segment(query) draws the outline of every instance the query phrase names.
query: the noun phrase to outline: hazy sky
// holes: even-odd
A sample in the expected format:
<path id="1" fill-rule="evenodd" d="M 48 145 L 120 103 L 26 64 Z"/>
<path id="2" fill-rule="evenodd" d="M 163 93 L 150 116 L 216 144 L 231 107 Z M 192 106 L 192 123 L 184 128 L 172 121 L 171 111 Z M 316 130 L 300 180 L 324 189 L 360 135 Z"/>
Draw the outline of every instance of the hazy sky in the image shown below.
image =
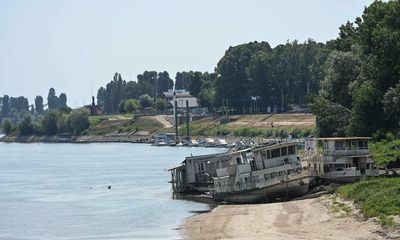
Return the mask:
<path id="1" fill-rule="evenodd" d="M 31 103 L 36 95 L 41 95 L 46 99 L 50 87 L 55 87 L 57 95 L 64 91 L 68 98 L 68 105 L 73 106 L 90 103 L 91 85 L 95 96 L 99 87 L 110 81 L 115 72 L 120 72 L 125 80 L 136 80 L 136 75 L 147 70 L 168 71 L 173 80 L 177 71 L 191 70 L 212 71 L 229 46 L 255 41 L 267 41 L 273 46 L 294 39 L 304 41 L 309 38 L 322 42 L 338 37 L 338 26 L 361 15 L 365 6 L 370 4 L 373 0 L 248 0 L 125 0 L 0 0 L 0 95 L 18 96 L 22 95 L 28 97 Z"/>

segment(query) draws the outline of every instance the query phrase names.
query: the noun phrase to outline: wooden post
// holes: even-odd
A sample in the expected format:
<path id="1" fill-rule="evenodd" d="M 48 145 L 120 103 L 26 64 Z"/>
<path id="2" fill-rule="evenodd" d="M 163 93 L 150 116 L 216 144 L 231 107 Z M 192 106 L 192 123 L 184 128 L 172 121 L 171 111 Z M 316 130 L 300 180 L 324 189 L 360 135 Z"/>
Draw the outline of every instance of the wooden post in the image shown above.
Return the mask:
<path id="1" fill-rule="evenodd" d="M 189 140 L 190 139 L 189 120 L 190 120 L 189 117 L 189 100 L 186 100 L 186 140 Z"/>
<path id="2" fill-rule="evenodd" d="M 177 103 L 176 99 L 174 103 L 175 115 L 175 141 L 177 144 L 179 140 L 178 133 L 178 125 L 177 110 Z"/>

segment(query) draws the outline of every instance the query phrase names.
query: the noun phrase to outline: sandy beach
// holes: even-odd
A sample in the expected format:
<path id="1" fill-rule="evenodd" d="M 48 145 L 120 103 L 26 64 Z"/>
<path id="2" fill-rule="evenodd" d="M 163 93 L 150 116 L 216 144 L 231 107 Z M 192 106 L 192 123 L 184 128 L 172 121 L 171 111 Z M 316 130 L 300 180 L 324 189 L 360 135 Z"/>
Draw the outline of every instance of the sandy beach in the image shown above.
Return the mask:
<path id="1" fill-rule="evenodd" d="M 323 240 L 340 239 L 399 239 L 400 236 L 398 232 L 384 230 L 373 220 L 364 220 L 356 214 L 353 213 L 346 216 L 342 216 L 332 211 L 329 206 L 329 199 L 325 196 L 320 198 L 278 203 L 264 204 L 234 205 L 221 205 L 216 208 L 210 213 L 198 215 L 188 219 L 184 226 L 183 236 L 186 239 L 283 239 L 287 240 L 301 239 L 314 240 L 319 239 Z"/>

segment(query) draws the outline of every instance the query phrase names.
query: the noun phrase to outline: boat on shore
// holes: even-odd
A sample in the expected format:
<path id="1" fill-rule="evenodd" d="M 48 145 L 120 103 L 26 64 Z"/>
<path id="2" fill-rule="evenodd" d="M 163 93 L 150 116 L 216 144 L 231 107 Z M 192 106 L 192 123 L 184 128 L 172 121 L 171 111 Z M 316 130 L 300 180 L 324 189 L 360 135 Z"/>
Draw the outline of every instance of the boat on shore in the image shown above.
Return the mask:
<path id="1" fill-rule="evenodd" d="M 263 146 L 247 148 L 234 149 L 224 153 L 188 157 L 177 167 L 169 169 L 172 178 L 171 182 L 173 191 L 180 193 L 189 193 L 194 192 L 210 194 L 216 201 L 222 201 L 230 203 L 245 203 L 266 202 L 289 199 L 307 193 L 311 177 L 302 167 L 297 154 L 297 143 L 291 142 L 281 143 L 273 142 Z"/>
<path id="2" fill-rule="evenodd" d="M 305 153 L 304 159 L 310 170 L 315 175 L 324 180 L 342 183 L 349 183 L 370 177 L 374 177 L 379 175 L 379 169 L 375 166 L 375 162 L 370 154 L 368 145 L 369 137 L 332 137 L 330 138 L 319 138 L 305 142 Z"/>
<path id="3" fill-rule="evenodd" d="M 213 178 L 213 186 L 209 188 L 211 194 L 215 200 L 230 203 L 253 203 L 262 202 L 283 201 L 306 194 L 309 189 L 310 181 L 312 177 L 307 170 L 302 168 L 299 156 L 297 150 L 297 143 L 293 142 L 287 142 L 283 143 L 274 143 L 270 145 L 241 150 L 226 154 L 225 158 L 218 159 L 217 176 Z"/>

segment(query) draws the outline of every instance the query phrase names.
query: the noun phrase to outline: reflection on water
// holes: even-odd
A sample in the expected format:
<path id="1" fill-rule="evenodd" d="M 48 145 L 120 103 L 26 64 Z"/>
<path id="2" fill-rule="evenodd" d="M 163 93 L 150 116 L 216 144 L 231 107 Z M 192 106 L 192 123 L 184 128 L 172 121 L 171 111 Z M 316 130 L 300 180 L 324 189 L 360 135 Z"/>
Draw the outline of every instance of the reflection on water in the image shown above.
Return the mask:
<path id="1" fill-rule="evenodd" d="M 171 175 L 164 170 L 181 162 L 185 156 L 210 153 L 223 150 L 219 149 L 156 147 L 140 144 L 111 143 L 99 144 L 48 144 L 34 143 L 30 144 L 0 143 L 0 239 L 178 239 L 180 234 L 176 230 L 185 218 L 197 213 L 209 210 L 214 205 L 209 197 L 191 197 L 183 198 L 172 194 L 168 182 Z"/>

